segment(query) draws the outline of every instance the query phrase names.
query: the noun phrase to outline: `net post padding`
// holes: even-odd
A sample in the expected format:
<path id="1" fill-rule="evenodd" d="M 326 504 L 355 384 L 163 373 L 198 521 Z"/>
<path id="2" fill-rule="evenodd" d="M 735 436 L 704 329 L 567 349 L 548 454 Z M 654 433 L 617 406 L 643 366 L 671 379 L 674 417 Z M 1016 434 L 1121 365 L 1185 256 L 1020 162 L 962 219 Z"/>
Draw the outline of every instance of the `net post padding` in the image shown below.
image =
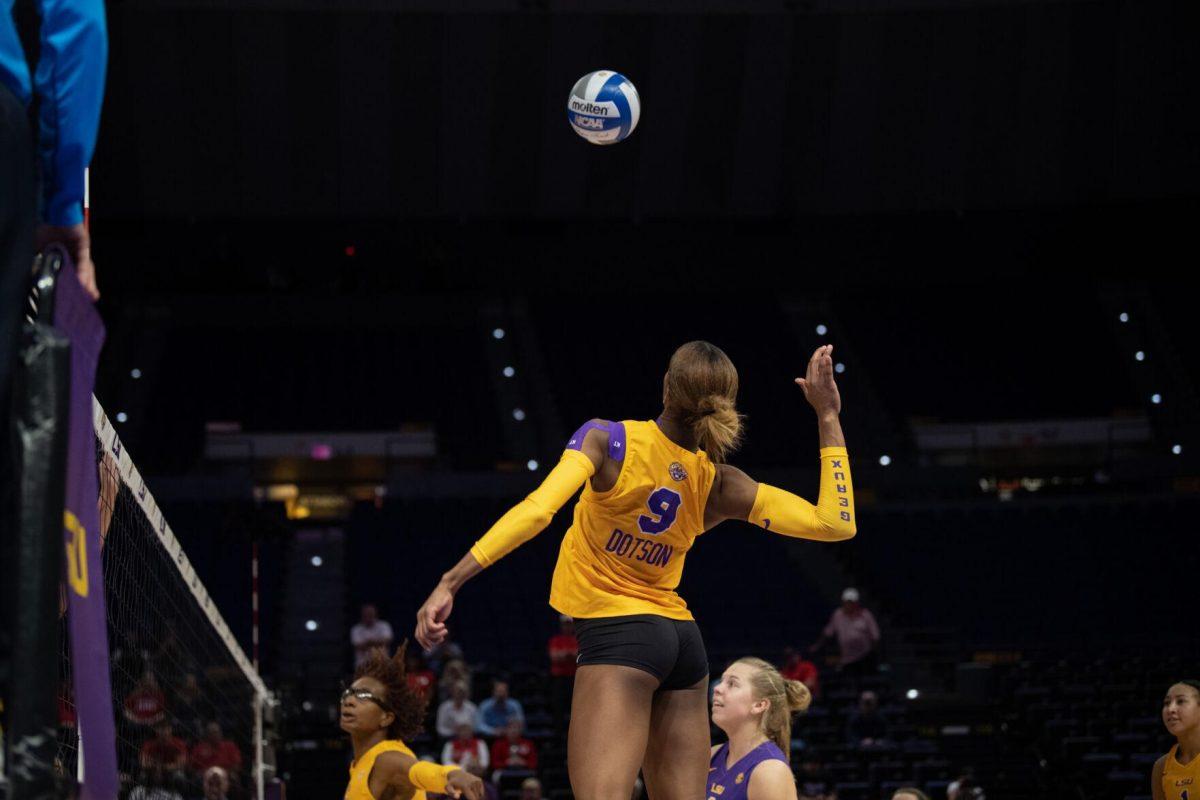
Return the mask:
<path id="1" fill-rule="evenodd" d="M 16 800 L 41 800 L 55 797 L 56 709 L 57 676 L 45 666 L 55 662 L 57 643 L 56 612 L 62 565 L 61 540 L 66 489 L 65 485 L 70 381 L 70 341 L 43 323 L 27 323 L 14 375 L 11 435 L 18 477 L 16 528 L 11 610 L 12 660 L 9 707 L 11 799 Z"/>

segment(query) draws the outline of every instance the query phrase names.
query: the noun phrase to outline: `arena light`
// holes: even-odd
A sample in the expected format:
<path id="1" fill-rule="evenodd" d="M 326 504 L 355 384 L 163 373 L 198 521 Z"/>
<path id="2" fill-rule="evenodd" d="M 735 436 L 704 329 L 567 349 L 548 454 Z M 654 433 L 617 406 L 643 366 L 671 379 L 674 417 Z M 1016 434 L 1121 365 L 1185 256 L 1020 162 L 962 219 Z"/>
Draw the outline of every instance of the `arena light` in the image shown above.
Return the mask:
<path id="1" fill-rule="evenodd" d="M 1121 312 L 1119 315 L 1119 320 L 1123 323 L 1127 323 L 1130 318 L 1128 312 Z"/>
<path id="2" fill-rule="evenodd" d="M 505 332 L 503 328 L 495 328 L 492 333 L 493 337 L 498 340 L 503 339 L 505 335 Z"/>
<path id="3" fill-rule="evenodd" d="M 1151 403 L 1157 405 L 1162 403 L 1162 395 L 1158 393 L 1153 393 L 1150 398 Z"/>
<path id="4" fill-rule="evenodd" d="M 515 375 L 515 369 L 511 366 L 504 366 L 502 373 L 505 377 L 510 378 Z"/>
<path id="5" fill-rule="evenodd" d="M 846 368 L 843 362 L 836 363 L 834 368 L 836 373 L 840 374 L 844 373 Z"/>
<path id="6" fill-rule="evenodd" d="M 322 566 L 323 562 L 322 558 L 318 555 L 314 555 L 311 559 L 311 563 L 313 567 L 318 567 Z"/>
<path id="7" fill-rule="evenodd" d="M 823 324 L 818 324 L 815 329 L 817 334 L 823 336 L 828 332 L 827 326 Z"/>
<path id="8" fill-rule="evenodd" d="M 130 374 L 133 379 L 138 380 L 142 375 L 142 371 L 138 368 L 133 368 Z"/>
<path id="9" fill-rule="evenodd" d="M 1176 455 L 1180 455 L 1183 450 L 1182 446 L 1180 444 L 1176 444 L 1171 447 L 1171 452 Z"/>
<path id="10" fill-rule="evenodd" d="M 526 418 L 526 414 L 523 409 L 519 408 L 515 408 L 512 413 L 515 420 L 522 421 Z"/>
<path id="11" fill-rule="evenodd" d="M 906 695 L 907 699 L 912 700 L 918 699 L 919 695 L 919 691 L 914 688 L 907 690 Z"/>
<path id="12" fill-rule="evenodd" d="M 891 461 L 890 456 L 885 454 L 879 458 L 879 462 L 881 466 L 886 466 L 890 465 Z"/>
<path id="13" fill-rule="evenodd" d="M 1136 361 L 1141 362 L 1145 360 L 1145 355 L 1144 351 L 1140 351 L 1135 352 L 1134 357 Z"/>
<path id="14" fill-rule="evenodd" d="M 305 624 L 306 629 L 311 632 L 317 630 L 319 626 L 316 620 L 309 619 Z"/>
<path id="15" fill-rule="evenodd" d="M 537 460 L 532 459 L 527 462 L 527 467 L 529 471 L 535 471 L 539 468 L 539 464 Z"/>
<path id="16" fill-rule="evenodd" d="M 123 423 L 127 421 L 128 415 L 122 411 L 117 413 L 116 419 L 119 423 Z"/>

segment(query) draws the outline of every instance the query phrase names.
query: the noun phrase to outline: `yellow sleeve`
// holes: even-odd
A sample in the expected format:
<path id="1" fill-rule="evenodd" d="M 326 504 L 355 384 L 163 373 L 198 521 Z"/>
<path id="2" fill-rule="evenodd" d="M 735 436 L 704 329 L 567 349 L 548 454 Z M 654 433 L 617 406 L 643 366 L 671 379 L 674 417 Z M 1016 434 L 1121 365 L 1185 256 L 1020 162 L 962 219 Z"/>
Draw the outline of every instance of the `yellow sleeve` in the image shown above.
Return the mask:
<path id="1" fill-rule="evenodd" d="M 430 793 L 443 794 L 447 787 L 448 778 L 450 774 L 461 769 L 458 765 L 443 766 L 427 761 L 417 761 L 410 769 L 408 773 L 409 782 L 416 788 Z"/>
<path id="2" fill-rule="evenodd" d="M 538 488 L 519 504 L 511 509 L 472 547 L 470 552 L 481 566 L 488 567 L 542 531 L 556 514 L 595 472 L 595 466 L 587 456 L 576 450 L 566 450 L 559 462 Z"/>
<path id="3" fill-rule="evenodd" d="M 852 538 L 856 532 L 854 500 L 847 449 L 843 447 L 821 448 L 821 477 L 819 497 L 816 506 L 791 493 L 760 482 L 749 521 L 766 529 L 786 536 L 824 541 L 837 541 Z"/>

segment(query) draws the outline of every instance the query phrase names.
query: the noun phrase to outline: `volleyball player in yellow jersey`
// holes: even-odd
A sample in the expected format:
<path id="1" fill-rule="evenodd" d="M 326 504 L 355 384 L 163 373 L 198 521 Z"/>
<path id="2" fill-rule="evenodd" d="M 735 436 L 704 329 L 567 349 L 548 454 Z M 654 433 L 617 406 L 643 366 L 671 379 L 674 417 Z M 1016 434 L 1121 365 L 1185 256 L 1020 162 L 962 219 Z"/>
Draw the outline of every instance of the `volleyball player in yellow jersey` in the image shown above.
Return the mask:
<path id="1" fill-rule="evenodd" d="M 345 800 L 425 800 L 427 791 L 469 800 L 481 800 L 483 792 L 482 780 L 455 766 L 447 767 L 418 759 L 404 741 L 419 733 L 427 701 L 426 696 L 409 688 L 406 682 L 404 655 L 405 646 L 401 645 L 390 659 L 382 649 L 376 650 L 356 669 L 354 682 L 342 692 L 340 708 L 340 727 L 350 735 L 354 754 Z"/>
<path id="2" fill-rule="evenodd" d="M 1177 743 L 1155 763 L 1152 772 L 1152 795 L 1155 800 L 1200 800 L 1200 680 L 1185 680 L 1172 685 L 1168 690 L 1163 702 L 1162 717 L 1167 731 L 1177 738 Z"/>
<path id="3" fill-rule="evenodd" d="M 852 538 L 856 531 L 849 463 L 839 422 L 840 402 L 829 345 L 812 355 L 805 378 L 795 380 L 817 413 L 821 448 L 821 487 L 817 506 L 785 491 L 758 482 L 723 462 L 741 440 L 741 418 L 735 407 L 738 384 L 737 370 L 723 351 L 707 342 L 683 344 L 673 355 L 663 382 L 663 412 L 656 421 L 588 422 L 572 437 L 559 463 L 536 491 L 500 519 L 442 579 L 418 613 L 416 638 L 427 649 L 444 640 L 455 594 L 467 580 L 540 532 L 582 485 L 584 489 L 562 543 L 549 598 L 553 608 L 575 618 L 579 652 L 568 741 L 568 768 L 576 800 L 628 800 L 641 767 L 649 796 L 657 800 L 696 800 L 704 796 L 710 749 L 707 701 L 708 662 L 701 635 L 685 603 L 676 593 L 685 555 L 696 536 L 727 519 L 747 520 L 782 535 L 830 541 Z"/>

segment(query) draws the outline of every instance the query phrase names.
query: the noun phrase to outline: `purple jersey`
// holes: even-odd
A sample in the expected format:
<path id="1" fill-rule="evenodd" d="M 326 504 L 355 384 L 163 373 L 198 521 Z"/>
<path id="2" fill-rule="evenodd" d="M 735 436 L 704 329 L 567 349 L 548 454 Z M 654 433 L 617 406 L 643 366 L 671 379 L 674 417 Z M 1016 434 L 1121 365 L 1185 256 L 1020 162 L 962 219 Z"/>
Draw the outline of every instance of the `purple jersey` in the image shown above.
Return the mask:
<path id="1" fill-rule="evenodd" d="M 787 761 L 786 756 L 774 742 L 768 741 L 755 748 L 730 767 L 726 766 L 729 746 L 727 742 L 721 745 L 711 759 L 708 780 L 707 800 L 746 800 L 751 773 L 757 765 L 764 761 L 773 760 Z"/>

